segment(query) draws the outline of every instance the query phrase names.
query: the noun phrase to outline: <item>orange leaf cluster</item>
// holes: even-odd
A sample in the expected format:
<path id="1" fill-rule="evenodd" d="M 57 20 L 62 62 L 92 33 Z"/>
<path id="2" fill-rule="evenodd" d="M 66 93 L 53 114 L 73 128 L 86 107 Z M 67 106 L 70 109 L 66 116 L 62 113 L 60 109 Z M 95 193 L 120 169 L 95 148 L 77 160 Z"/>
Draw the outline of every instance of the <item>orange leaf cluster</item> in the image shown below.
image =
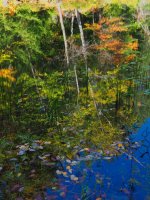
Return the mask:
<path id="1" fill-rule="evenodd" d="M 15 81 L 15 79 L 13 75 L 14 75 L 14 71 L 11 67 L 10 69 L 0 69 L 0 78 L 3 77 L 1 78 L 6 78 L 10 80 L 11 81 Z"/>
<path id="2" fill-rule="evenodd" d="M 139 42 L 135 41 L 127 44 L 127 48 L 131 49 L 132 50 L 138 50 L 138 43 Z"/>
<path id="3" fill-rule="evenodd" d="M 101 46 L 105 46 L 106 49 L 110 51 L 117 51 L 114 53 L 119 53 L 122 47 L 123 47 L 123 43 L 119 40 L 116 40 L 114 39 L 109 42 L 107 42 Z"/>
<path id="4" fill-rule="evenodd" d="M 104 24 L 108 26 L 115 24 L 114 25 L 116 24 L 122 26 L 124 25 L 124 22 L 120 20 L 122 20 L 122 18 L 120 17 L 115 17 L 111 18 L 103 17 L 99 22 L 98 24 L 100 25 L 104 25 Z"/>
<path id="5" fill-rule="evenodd" d="M 99 34 L 99 38 L 103 41 L 107 40 L 112 38 L 112 35 L 110 34 Z"/>
<path id="6" fill-rule="evenodd" d="M 117 25 L 113 25 L 109 28 L 109 32 L 113 33 L 118 32 L 126 32 L 127 30 L 127 28 L 122 26 L 123 25 L 115 26 Z"/>
<path id="7" fill-rule="evenodd" d="M 8 5 L 9 13 L 12 17 L 15 13 L 16 11 L 16 6 L 11 2 L 9 2 L 9 7 Z"/>
<path id="8" fill-rule="evenodd" d="M 125 58 L 126 63 L 128 63 L 133 60 L 135 59 L 136 55 L 134 54 L 132 54 L 128 56 Z"/>

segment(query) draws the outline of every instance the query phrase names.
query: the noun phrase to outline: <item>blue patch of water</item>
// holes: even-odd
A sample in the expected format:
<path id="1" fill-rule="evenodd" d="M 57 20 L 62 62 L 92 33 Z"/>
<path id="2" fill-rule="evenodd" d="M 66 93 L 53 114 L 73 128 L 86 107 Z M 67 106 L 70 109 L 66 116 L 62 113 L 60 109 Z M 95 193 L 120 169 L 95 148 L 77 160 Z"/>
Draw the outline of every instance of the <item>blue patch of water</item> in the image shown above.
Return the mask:
<path id="1" fill-rule="evenodd" d="M 98 199 L 119 200 L 128 200 L 126 199 L 135 200 L 146 200 L 150 199 L 150 119 L 147 119 L 137 132 L 133 133 L 129 136 L 129 142 L 131 147 L 121 155 L 113 158 L 109 160 L 105 160 L 101 158 L 97 158 L 89 160 L 77 160 L 75 164 L 64 162 L 64 169 L 67 165 L 71 166 L 72 171 L 68 172 L 66 169 L 67 174 L 63 175 L 63 174 L 58 175 L 59 189 L 48 189 L 46 193 L 47 199 L 54 199 L 63 200 L 61 199 L 69 200 L 73 199 L 78 200 L 94 200 Z M 73 176 L 79 178 L 75 181 L 70 179 L 72 174 Z M 133 148 L 132 145 L 138 144 L 137 147 Z"/>

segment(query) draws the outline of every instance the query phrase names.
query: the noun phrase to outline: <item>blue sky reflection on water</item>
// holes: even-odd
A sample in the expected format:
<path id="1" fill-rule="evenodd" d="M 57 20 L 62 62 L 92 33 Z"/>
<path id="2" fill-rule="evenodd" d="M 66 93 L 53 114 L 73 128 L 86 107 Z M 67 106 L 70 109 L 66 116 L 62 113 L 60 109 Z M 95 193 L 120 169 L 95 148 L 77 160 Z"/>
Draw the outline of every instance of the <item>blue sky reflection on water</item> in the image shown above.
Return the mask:
<path id="1" fill-rule="evenodd" d="M 58 175 L 59 190 L 52 189 L 48 188 L 46 192 L 47 199 L 64 199 L 68 200 L 75 199 L 87 200 L 104 199 L 124 200 L 128 199 L 139 200 L 150 200 L 150 137 L 150 117 L 143 124 L 138 131 L 130 135 L 129 140 L 131 145 L 137 143 L 140 147 L 128 149 L 127 153 L 123 153 L 122 155 L 113 158 L 109 160 L 99 159 L 96 158 L 88 161 L 82 160 L 76 162 L 78 163 L 72 166 L 72 174 L 73 174 L 80 179 L 76 182 L 70 180 L 70 177 L 65 177 L 62 175 Z M 64 167 L 66 168 L 68 162 L 64 162 Z"/>

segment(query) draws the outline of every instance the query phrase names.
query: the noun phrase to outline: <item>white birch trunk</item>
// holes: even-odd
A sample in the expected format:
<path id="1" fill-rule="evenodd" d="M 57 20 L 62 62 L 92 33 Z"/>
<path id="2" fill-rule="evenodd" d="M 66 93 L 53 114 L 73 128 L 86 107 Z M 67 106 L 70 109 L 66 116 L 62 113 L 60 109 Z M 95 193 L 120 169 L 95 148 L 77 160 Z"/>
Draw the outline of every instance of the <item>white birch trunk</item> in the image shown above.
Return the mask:
<path id="1" fill-rule="evenodd" d="M 147 0 L 142 0 L 140 1 L 139 2 L 137 12 L 137 16 L 138 14 L 137 19 L 139 23 L 141 23 L 142 28 L 147 36 L 149 37 L 150 35 L 150 30 L 147 23 L 143 23 L 145 20 L 146 22 L 146 19 L 150 17 L 150 11 L 146 10 L 145 7 L 150 4 L 149 3 Z"/>
<path id="2" fill-rule="evenodd" d="M 76 9 L 75 8 L 75 13 L 77 20 L 80 33 L 81 40 L 82 44 L 82 52 L 84 57 L 85 65 L 86 74 L 87 84 L 87 95 L 88 93 L 88 70 L 87 59 L 86 48 L 84 34 L 82 25 L 79 11 Z"/>
<path id="3" fill-rule="evenodd" d="M 62 13 L 60 5 L 60 2 L 57 0 L 56 1 L 56 3 L 59 15 L 60 22 L 63 35 L 65 49 L 65 53 L 67 64 L 68 67 L 69 65 L 69 58 L 68 47 L 66 34 L 64 25 Z"/>
<path id="4" fill-rule="evenodd" d="M 72 13 L 71 26 L 71 38 L 73 36 L 74 28 L 74 14 Z"/>
<path id="5" fill-rule="evenodd" d="M 74 71 L 76 84 L 78 96 L 79 99 L 79 94 L 80 92 L 78 78 L 77 72 L 76 65 L 77 64 L 73 63 L 74 67 Z M 73 28 L 74 24 L 74 16 L 75 18 L 74 13 L 72 13 L 71 24 L 71 38 L 73 36 L 74 30 Z M 72 55 L 74 58 L 74 49 L 72 49 Z M 73 60 L 73 62 L 74 62 L 74 61 Z"/>
<path id="6" fill-rule="evenodd" d="M 76 82 L 77 92 L 79 97 L 80 90 L 79 87 L 78 76 L 77 75 L 76 64 L 74 64 L 74 70 Z"/>

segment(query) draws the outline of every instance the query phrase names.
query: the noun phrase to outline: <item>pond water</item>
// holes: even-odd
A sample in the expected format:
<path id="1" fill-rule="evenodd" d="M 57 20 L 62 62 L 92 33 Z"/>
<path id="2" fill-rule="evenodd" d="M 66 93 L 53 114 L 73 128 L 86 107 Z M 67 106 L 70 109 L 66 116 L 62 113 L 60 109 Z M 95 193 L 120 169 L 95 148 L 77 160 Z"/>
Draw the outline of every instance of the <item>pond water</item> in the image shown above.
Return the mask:
<path id="1" fill-rule="evenodd" d="M 118 130 L 123 130 L 123 135 L 115 138 L 108 137 L 107 133 L 101 136 L 104 137 L 97 140 L 107 144 L 103 149 L 100 143 L 99 147 L 95 142 L 96 140 L 93 135 L 88 136 L 90 143 L 86 142 L 83 146 L 80 137 L 76 144 L 71 144 L 72 151 L 76 152 L 73 157 L 63 156 L 64 152 L 68 153 L 70 148 L 70 142 L 74 138 L 67 134 L 68 141 L 67 146 L 63 147 L 59 146 L 63 140 L 57 145 L 63 152 L 59 154 L 57 159 L 51 159 L 52 154 L 49 150 L 45 150 L 45 145 L 52 144 L 48 142 L 38 141 L 34 140 L 29 143 L 20 144 L 16 146 L 12 151 L 8 151 L 9 156 L 1 168 L 2 174 L 2 178 L 0 181 L 0 200 L 11 199 L 22 200 L 26 199 L 45 200 L 94 200 L 149 200 L 150 198 L 150 129 L 149 106 L 149 95 L 144 95 L 145 87 L 137 89 L 134 99 L 134 106 L 128 108 L 129 102 L 123 109 L 123 118 L 116 120 L 115 112 L 108 107 L 103 109 L 103 111 L 108 117 L 108 111 L 112 115 L 111 122 L 113 126 L 128 124 Z M 132 124 L 137 121 L 138 123 Z"/>
<path id="2" fill-rule="evenodd" d="M 129 96 L 122 96 L 122 104 L 116 115 L 116 105 L 111 103 L 112 109 L 109 104 L 102 109 L 103 117 L 110 116 L 103 123 L 103 127 L 106 128 L 106 132 L 98 132 L 94 135 L 90 134 L 83 135 L 86 128 L 80 133 L 77 128 L 74 134 L 69 134 L 75 129 L 68 129 L 61 138 L 57 137 L 54 142 L 56 141 L 56 147 L 60 150 L 54 158 L 53 149 L 48 149 L 46 145 L 52 145 L 52 137 L 47 141 L 47 136 L 45 141 L 33 139 L 24 143 L 18 144 L 6 151 L 5 162 L 0 167 L 1 178 L 0 183 L 0 200 L 11 199 L 22 200 L 26 199 L 45 200 L 99 200 L 150 200 L 150 142 L 149 93 L 143 93 L 148 90 L 142 82 L 140 82 L 140 87 L 136 88 L 135 95 L 133 90 Z M 93 125 L 88 127 L 90 129 L 99 123 L 91 121 L 87 118 Z M 70 158 L 70 152 L 75 154 Z M 119 132 L 119 136 L 113 136 Z M 110 79 L 107 83 L 111 84 Z M 82 109 L 81 113 L 85 111 Z M 96 129 L 100 127 L 96 126 Z"/>
<path id="3" fill-rule="evenodd" d="M 92 97 L 87 100 L 86 96 L 81 97 L 79 105 L 72 96 L 72 103 L 74 106 L 73 111 L 69 109 L 68 98 L 66 94 L 65 101 L 59 101 L 60 105 L 65 102 L 64 109 L 61 113 L 63 117 L 58 118 L 59 112 L 56 105 L 57 112 L 52 114 L 56 115 L 56 120 L 54 129 L 43 131 L 44 134 L 39 135 L 43 127 L 42 122 L 39 127 L 35 126 L 46 119 L 47 116 L 38 104 L 36 109 L 37 115 L 32 115 L 31 111 L 26 109 L 32 98 L 32 93 L 28 93 L 29 99 L 23 99 L 20 98 L 17 109 L 22 111 L 23 118 L 21 120 L 21 115 L 17 115 L 23 127 L 24 119 L 30 119 L 29 128 L 24 128 L 22 134 L 15 136 L 11 134 L 3 138 L 0 144 L 2 148 L 0 155 L 0 200 L 33 200 L 104 200 L 150 200 L 150 114 L 149 110 L 150 106 L 149 73 L 149 66 L 143 73 L 144 67 L 135 72 L 131 70 L 132 64 L 125 72 L 119 73 L 114 70 L 108 73 L 100 74 L 100 79 L 96 80 L 94 73 L 91 83 L 92 95 L 94 92 L 96 100 Z M 36 104 L 38 98 L 35 98 L 33 102 Z M 42 84 L 46 81 L 43 77 Z M 34 91 L 35 87 L 29 89 Z M 46 100 L 44 105 L 48 105 Z M 22 101 L 27 100 L 26 104 Z M 38 116 L 40 119 L 37 124 Z M 52 110 L 49 110 L 50 115 Z"/>
<path id="4" fill-rule="evenodd" d="M 81 156 L 74 161 L 66 160 L 63 161 L 63 172 L 57 170 L 57 175 L 58 183 L 57 190 L 55 187 L 47 188 L 45 194 L 47 199 L 84 199 L 88 200 L 101 199 L 115 199 L 121 200 L 132 199 L 137 200 L 150 199 L 150 118 L 145 120 L 145 121 L 137 131 L 131 133 L 124 143 L 126 144 L 128 143 L 130 144 L 126 150 L 122 145 L 120 145 L 122 153 L 116 157 L 104 156 L 106 157 L 101 157 L 100 153 L 94 153 L 92 152 L 85 156 L 83 151 L 81 151 Z"/>

